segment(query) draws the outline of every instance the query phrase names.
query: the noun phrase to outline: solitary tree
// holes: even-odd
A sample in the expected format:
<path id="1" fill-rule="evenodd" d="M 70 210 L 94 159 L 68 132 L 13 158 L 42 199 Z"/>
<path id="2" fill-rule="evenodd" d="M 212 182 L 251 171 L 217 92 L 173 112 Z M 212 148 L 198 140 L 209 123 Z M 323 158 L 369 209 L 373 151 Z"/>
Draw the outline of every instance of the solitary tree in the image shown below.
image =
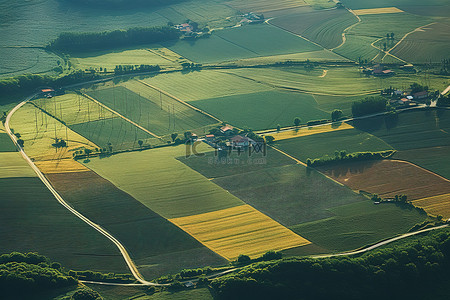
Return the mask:
<path id="1" fill-rule="evenodd" d="M 336 109 L 331 113 L 331 117 L 332 121 L 336 121 L 340 119 L 342 117 L 343 113 L 341 110 Z"/>
<path id="2" fill-rule="evenodd" d="M 300 124 L 301 122 L 301 119 L 297 117 L 294 119 L 294 124 L 297 128 Z"/>
<path id="3" fill-rule="evenodd" d="M 274 142 L 275 138 L 272 136 L 265 136 L 265 141 L 266 139 L 267 144 L 272 144 Z"/>
<path id="4" fill-rule="evenodd" d="M 142 140 L 138 140 L 138 143 L 141 148 L 142 148 L 143 142 Z"/>
<path id="5" fill-rule="evenodd" d="M 281 126 L 279 123 L 277 126 L 277 132 L 280 132 L 281 128 Z"/>
<path id="6" fill-rule="evenodd" d="M 176 138 L 178 137 L 178 133 L 172 133 L 171 136 L 172 141 L 175 142 Z"/>

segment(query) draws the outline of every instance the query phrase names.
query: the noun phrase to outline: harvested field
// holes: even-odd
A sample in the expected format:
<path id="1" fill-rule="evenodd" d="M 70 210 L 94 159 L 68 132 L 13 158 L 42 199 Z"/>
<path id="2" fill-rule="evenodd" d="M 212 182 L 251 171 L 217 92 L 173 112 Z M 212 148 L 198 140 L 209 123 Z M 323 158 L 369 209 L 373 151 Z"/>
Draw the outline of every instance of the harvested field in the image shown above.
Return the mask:
<path id="1" fill-rule="evenodd" d="M 383 198 L 387 198 L 402 194 L 407 195 L 409 201 L 444 194 L 450 193 L 450 182 L 439 177 L 434 174 L 409 163 L 401 161 L 383 160 L 384 161 L 362 162 L 354 162 L 342 164 L 334 166 L 318 168 L 323 172 L 354 190 L 361 190 L 372 193 L 378 194 Z"/>
<path id="2" fill-rule="evenodd" d="M 274 137 L 276 141 L 284 140 L 293 138 L 307 136 L 321 133 L 332 132 L 342 130 L 353 129 L 353 127 L 346 123 L 342 123 L 338 124 L 326 125 L 314 127 L 303 127 L 298 130 L 294 129 L 287 131 L 282 131 L 278 133 L 265 134 L 265 136 L 270 136 Z"/>
<path id="3" fill-rule="evenodd" d="M 36 174 L 24 159 L 20 153 L 16 152 L 0 152 L 0 178 L 21 177 L 36 177 Z"/>
<path id="4" fill-rule="evenodd" d="M 91 171 L 80 163 L 70 158 L 65 158 L 67 159 L 55 160 L 39 161 L 35 162 L 36 166 L 40 169 L 41 172 L 45 174 L 60 173 L 81 172 L 86 171 Z"/>
<path id="5" fill-rule="evenodd" d="M 169 220 L 190 234 L 209 248 L 229 260 L 236 260 L 240 254 L 244 254 L 254 258 L 258 257 L 268 251 L 273 250 L 277 251 L 310 244 L 309 241 L 297 235 L 273 220 L 248 205 L 243 205 L 231 208 L 198 215 L 189 216 Z"/>
<path id="6" fill-rule="evenodd" d="M 412 202 L 415 206 L 423 208 L 426 212 L 432 215 L 437 216 L 439 215 L 444 217 L 444 219 L 450 218 L 450 193 L 421 199 L 419 199 Z"/>
<path id="7" fill-rule="evenodd" d="M 0 180 L 0 189 L 2 193 L 0 201 L 0 253 L 9 253 L 14 251 L 25 252 L 37 252 L 63 264 L 66 268 L 76 270 L 90 270 L 95 271 L 125 273 L 129 272 L 119 251 L 113 243 L 79 219 L 58 203 L 51 193 L 38 178 L 9 178 Z"/>
<path id="8" fill-rule="evenodd" d="M 172 273 L 184 268 L 192 268 L 202 266 L 222 264 L 224 260 L 203 246 L 187 234 L 156 213 L 152 211 L 128 194 L 120 190 L 108 181 L 93 172 L 80 172 L 76 173 L 52 174 L 47 175 L 52 184 L 66 201 L 87 217 L 103 227 L 121 241 L 125 246 L 146 278 L 151 279 L 167 273 Z"/>
<path id="9" fill-rule="evenodd" d="M 383 8 L 379 8 L 363 9 L 353 10 L 354 13 L 358 15 L 363 15 L 378 14 L 382 14 L 399 13 L 403 12 L 402 10 L 396 7 L 381 7 Z"/>

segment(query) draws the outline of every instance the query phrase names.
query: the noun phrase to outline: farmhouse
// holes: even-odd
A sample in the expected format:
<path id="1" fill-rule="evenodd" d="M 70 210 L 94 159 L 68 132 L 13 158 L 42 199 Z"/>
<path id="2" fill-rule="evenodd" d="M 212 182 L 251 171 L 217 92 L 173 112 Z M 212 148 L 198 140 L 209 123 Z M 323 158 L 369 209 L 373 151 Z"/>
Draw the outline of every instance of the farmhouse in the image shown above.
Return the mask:
<path id="1" fill-rule="evenodd" d="M 243 15 L 244 18 L 240 21 L 242 23 L 255 24 L 264 22 L 264 15 L 262 14 L 257 14 L 253 12 L 249 12 L 249 13 Z"/>
<path id="2" fill-rule="evenodd" d="M 428 92 L 426 91 L 420 91 L 422 92 L 417 92 L 412 94 L 413 99 L 415 100 L 419 100 L 428 98 Z"/>
<path id="3" fill-rule="evenodd" d="M 233 148 L 247 148 L 250 144 L 252 140 L 250 139 L 246 136 L 242 137 L 244 136 L 237 135 L 230 139 L 230 143 Z"/>
<path id="4" fill-rule="evenodd" d="M 230 136 L 234 134 L 234 132 L 233 127 L 229 125 L 225 125 L 220 128 L 220 132 L 224 135 L 226 136 Z"/>
<path id="5" fill-rule="evenodd" d="M 174 25 L 176 26 L 174 27 L 183 33 L 185 33 L 185 34 L 193 32 L 194 28 L 191 24 L 187 23 L 183 23 L 183 24 Z"/>

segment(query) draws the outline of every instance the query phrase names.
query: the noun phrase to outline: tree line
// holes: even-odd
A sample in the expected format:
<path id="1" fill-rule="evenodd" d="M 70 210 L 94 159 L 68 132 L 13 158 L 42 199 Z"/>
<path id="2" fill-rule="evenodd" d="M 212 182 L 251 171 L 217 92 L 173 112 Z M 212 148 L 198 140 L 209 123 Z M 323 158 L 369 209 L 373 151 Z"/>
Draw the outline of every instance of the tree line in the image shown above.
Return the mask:
<path id="1" fill-rule="evenodd" d="M 314 159 L 308 158 L 306 162 L 308 166 L 314 167 L 341 162 L 346 161 L 344 162 L 356 161 L 377 160 L 389 158 L 391 156 L 397 151 L 395 150 L 391 150 L 372 152 L 369 151 L 365 152 L 358 152 L 348 153 L 344 150 L 340 151 L 335 151 L 335 155 L 333 156 L 326 155 L 319 158 Z"/>
<path id="2" fill-rule="evenodd" d="M 376 97 L 366 97 L 365 99 L 353 102 L 352 107 L 352 114 L 354 117 L 358 117 L 371 114 L 380 113 L 386 111 L 387 107 L 387 99 L 383 97 L 379 96 L 374 96 Z"/>
<path id="3" fill-rule="evenodd" d="M 358 257 L 346 257 L 324 258 L 317 259 L 296 257 L 252 264 L 236 273 L 212 280 L 211 286 L 219 299 L 328 299 L 445 299 L 448 295 L 440 292 L 447 284 L 450 279 L 450 233 L 447 229 L 440 232 L 431 234 L 418 240 L 385 249 L 377 250 Z"/>
<path id="4" fill-rule="evenodd" d="M 97 32 L 87 32 L 83 33 L 75 32 L 68 32 L 62 33 L 54 40 L 50 42 L 47 46 L 48 49 L 69 53 L 97 51 L 128 47 L 154 43 L 159 43 L 172 40 L 177 40 L 180 36 L 180 32 L 173 27 L 165 26 L 161 26 L 159 27 L 137 27 L 126 30 L 120 30 Z"/>

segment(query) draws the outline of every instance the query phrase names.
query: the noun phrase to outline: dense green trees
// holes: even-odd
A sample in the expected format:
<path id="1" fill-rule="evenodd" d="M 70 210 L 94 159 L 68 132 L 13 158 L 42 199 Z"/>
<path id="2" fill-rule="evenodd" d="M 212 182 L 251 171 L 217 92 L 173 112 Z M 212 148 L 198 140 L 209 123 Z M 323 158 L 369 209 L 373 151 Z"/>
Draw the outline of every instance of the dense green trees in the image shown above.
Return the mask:
<path id="1" fill-rule="evenodd" d="M 117 48 L 156 43 L 178 39 L 180 36 L 180 32 L 172 27 L 165 26 L 161 27 L 151 27 L 147 28 L 139 27 L 133 28 L 126 30 L 119 30 L 99 32 L 82 33 L 68 32 L 60 34 L 58 38 L 52 41 L 47 47 L 50 49 L 69 53 L 76 52 L 86 52 L 102 50 L 107 50 Z"/>
<path id="2" fill-rule="evenodd" d="M 437 101 L 436 105 L 439 107 L 450 107 L 450 95 L 446 96 L 440 96 Z"/>
<path id="3" fill-rule="evenodd" d="M 387 99 L 383 97 L 379 96 L 375 96 L 377 97 L 366 97 L 365 99 L 358 101 L 353 102 L 352 107 L 352 113 L 354 117 L 357 117 L 372 114 L 378 113 L 386 111 L 387 105 Z"/>
<path id="4" fill-rule="evenodd" d="M 288 258 L 274 261 L 252 264 L 236 273 L 212 280 L 211 285 L 217 293 L 219 299 L 371 299 L 430 299 L 438 299 L 432 296 L 438 294 L 434 288 L 441 286 L 446 286 L 450 279 L 449 265 L 450 261 L 450 231 L 445 231 L 399 246 L 370 252 L 360 257 L 342 257 L 317 259 L 307 258 Z M 443 294 L 442 300 L 449 295 Z"/>
<path id="5" fill-rule="evenodd" d="M 322 157 L 314 159 L 308 158 L 306 162 L 308 166 L 316 167 L 328 164 L 346 161 L 357 161 L 374 160 L 385 159 L 393 155 L 397 151 L 393 150 L 390 150 L 374 152 L 360 152 L 348 153 L 344 150 L 342 151 L 336 151 L 334 156 L 330 156 L 326 155 Z"/>
<path id="6" fill-rule="evenodd" d="M 340 110 L 336 109 L 332 111 L 331 116 L 331 120 L 334 121 L 332 122 L 337 121 L 342 118 L 343 114 L 342 110 Z"/>

